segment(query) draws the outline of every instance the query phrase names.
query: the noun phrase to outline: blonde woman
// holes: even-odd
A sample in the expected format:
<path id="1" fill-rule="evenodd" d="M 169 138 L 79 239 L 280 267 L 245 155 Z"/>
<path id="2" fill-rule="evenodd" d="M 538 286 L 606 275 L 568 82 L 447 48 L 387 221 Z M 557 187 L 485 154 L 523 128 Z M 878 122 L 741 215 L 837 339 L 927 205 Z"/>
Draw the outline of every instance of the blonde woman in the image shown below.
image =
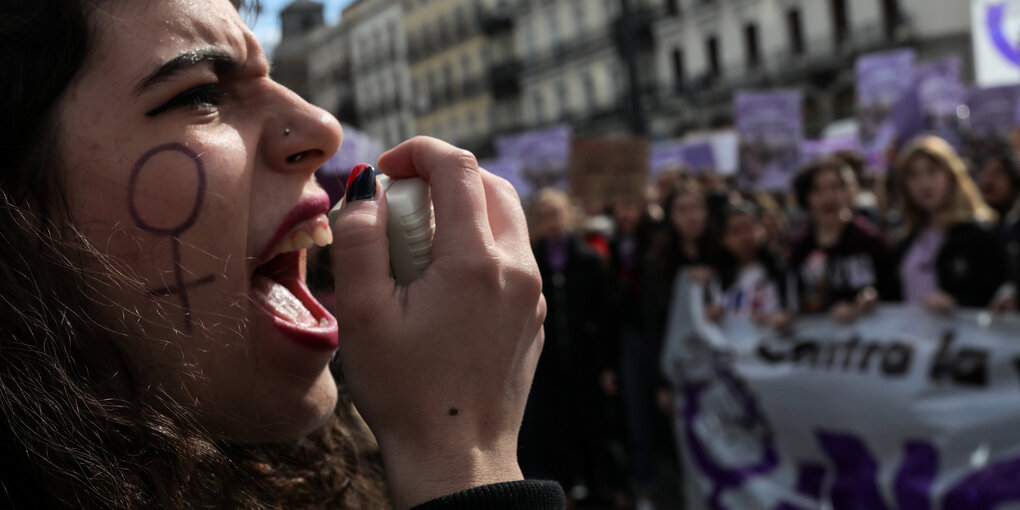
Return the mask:
<path id="1" fill-rule="evenodd" d="M 896 164 L 894 188 L 904 219 L 907 234 L 897 249 L 899 294 L 904 301 L 921 305 L 933 311 L 946 313 L 958 306 L 971 307 L 986 307 L 1005 278 L 1005 259 L 1003 247 L 986 227 L 995 218 L 995 214 L 982 199 L 962 160 L 947 142 L 935 136 L 924 136 L 916 139 L 903 149 Z"/>

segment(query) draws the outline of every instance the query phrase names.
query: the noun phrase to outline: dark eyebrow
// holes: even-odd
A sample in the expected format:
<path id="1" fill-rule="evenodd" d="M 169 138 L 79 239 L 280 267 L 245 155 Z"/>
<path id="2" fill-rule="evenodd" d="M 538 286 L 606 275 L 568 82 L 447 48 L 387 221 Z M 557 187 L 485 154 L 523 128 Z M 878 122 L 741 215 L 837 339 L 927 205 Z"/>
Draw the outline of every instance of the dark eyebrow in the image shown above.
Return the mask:
<path id="1" fill-rule="evenodd" d="M 233 57 L 221 51 L 209 49 L 205 50 L 189 51 L 181 54 L 162 65 L 139 82 L 134 91 L 135 96 L 142 94 L 145 90 L 182 72 L 187 69 L 204 64 L 211 64 L 218 69 L 235 70 L 241 67 L 239 62 Z"/>

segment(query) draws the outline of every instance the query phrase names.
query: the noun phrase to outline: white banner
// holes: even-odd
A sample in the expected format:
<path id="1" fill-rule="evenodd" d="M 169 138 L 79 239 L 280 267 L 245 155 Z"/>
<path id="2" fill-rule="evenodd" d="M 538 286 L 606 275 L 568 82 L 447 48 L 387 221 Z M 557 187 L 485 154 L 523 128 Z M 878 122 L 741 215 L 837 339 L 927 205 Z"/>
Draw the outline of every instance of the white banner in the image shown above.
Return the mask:
<path id="1" fill-rule="evenodd" d="M 1020 509 L 1020 319 L 1015 315 L 992 317 L 978 310 L 964 310 L 943 318 L 906 306 L 880 306 L 874 313 L 847 325 L 822 317 L 800 318 L 788 334 L 731 319 L 719 325 L 703 320 L 701 289 L 679 276 L 663 354 L 663 369 L 675 387 L 675 431 L 684 462 L 689 509 L 839 510 Z"/>
<path id="2" fill-rule="evenodd" d="M 972 29 L 976 80 L 977 86 L 986 87 L 1020 83 L 1020 7 L 1020 0 L 972 0 Z"/>

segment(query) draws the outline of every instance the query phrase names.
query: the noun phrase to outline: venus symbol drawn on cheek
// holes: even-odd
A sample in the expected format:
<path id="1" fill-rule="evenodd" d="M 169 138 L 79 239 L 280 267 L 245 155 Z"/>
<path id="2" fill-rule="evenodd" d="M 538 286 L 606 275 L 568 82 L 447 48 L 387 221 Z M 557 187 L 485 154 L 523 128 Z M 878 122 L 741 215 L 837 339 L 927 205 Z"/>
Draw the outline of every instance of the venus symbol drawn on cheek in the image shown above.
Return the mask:
<path id="1" fill-rule="evenodd" d="M 170 237 L 173 263 L 173 284 L 165 287 L 149 291 L 149 295 L 160 297 L 176 296 L 184 313 L 185 331 L 190 333 L 192 329 L 192 319 L 188 289 L 211 283 L 215 278 L 213 274 L 191 281 L 185 281 L 183 273 L 180 236 L 194 225 L 200 213 L 204 200 L 206 184 L 206 170 L 198 154 L 183 145 L 176 143 L 170 143 L 153 148 L 144 154 L 136 163 L 130 176 L 128 188 L 128 201 L 129 211 L 136 226 L 143 231 L 156 235 Z M 174 152 L 182 154 L 192 163 L 197 183 L 195 194 L 188 216 L 175 226 L 167 227 L 157 226 L 143 218 L 138 206 L 138 184 L 145 167 L 155 156 Z"/>

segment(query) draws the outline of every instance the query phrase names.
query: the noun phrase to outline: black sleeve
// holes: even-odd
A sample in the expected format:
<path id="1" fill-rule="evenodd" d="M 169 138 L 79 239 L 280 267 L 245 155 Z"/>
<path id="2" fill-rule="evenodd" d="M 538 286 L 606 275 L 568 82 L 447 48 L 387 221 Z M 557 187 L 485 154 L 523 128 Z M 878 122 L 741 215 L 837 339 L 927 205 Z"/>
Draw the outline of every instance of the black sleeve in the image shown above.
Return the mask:
<path id="1" fill-rule="evenodd" d="M 564 510 L 566 506 L 565 496 L 560 486 L 556 482 L 545 481 L 526 480 L 481 486 L 439 498 L 416 506 L 411 510 Z"/>

